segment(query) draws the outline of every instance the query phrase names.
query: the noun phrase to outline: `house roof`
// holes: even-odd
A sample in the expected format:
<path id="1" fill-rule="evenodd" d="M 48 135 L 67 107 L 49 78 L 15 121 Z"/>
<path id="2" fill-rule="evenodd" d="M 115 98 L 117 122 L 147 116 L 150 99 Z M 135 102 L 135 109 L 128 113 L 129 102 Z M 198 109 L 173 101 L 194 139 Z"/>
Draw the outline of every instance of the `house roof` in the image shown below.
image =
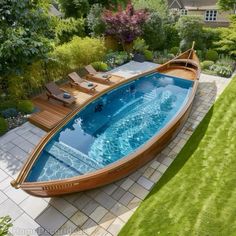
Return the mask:
<path id="1" fill-rule="evenodd" d="M 191 10 L 195 10 L 199 9 L 200 10 L 213 9 L 217 9 L 217 0 L 168 0 L 168 4 L 170 8 L 183 8 Z"/>

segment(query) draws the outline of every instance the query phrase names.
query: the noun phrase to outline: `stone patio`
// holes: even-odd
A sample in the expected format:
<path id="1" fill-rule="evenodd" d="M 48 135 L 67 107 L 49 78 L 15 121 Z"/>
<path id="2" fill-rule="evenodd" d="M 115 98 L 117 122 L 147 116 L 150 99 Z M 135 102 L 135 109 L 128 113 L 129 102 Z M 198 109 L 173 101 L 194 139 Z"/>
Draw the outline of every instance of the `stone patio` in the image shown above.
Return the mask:
<path id="1" fill-rule="evenodd" d="M 98 189 L 93 190 L 70 195 L 59 198 L 38 198 L 30 196 L 21 190 L 16 190 L 10 186 L 10 181 L 17 176 L 23 163 L 40 140 L 46 133 L 28 122 L 0 137 L 0 216 L 10 215 L 13 221 L 14 226 L 11 230 L 13 235 L 62 235 L 85 236 L 89 235 L 94 236 L 115 236 L 130 217 L 155 184 L 170 165 L 176 156 L 207 112 L 216 99 L 231 80 L 207 75 L 201 75 L 200 83 L 191 114 L 188 120 L 183 128 L 176 138 L 152 161 L 126 178 L 114 183 Z"/>

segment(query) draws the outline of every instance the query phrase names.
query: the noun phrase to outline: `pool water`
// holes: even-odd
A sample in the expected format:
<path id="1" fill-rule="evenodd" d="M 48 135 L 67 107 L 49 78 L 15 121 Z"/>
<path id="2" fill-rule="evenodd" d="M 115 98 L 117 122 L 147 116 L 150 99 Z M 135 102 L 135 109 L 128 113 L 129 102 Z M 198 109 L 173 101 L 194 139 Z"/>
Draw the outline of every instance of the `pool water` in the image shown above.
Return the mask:
<path id="1" fill-rule="evenodd" d="M 193 82 L 156 73 L 154 73 L 123 85 L 107 93 L 85 107 L 65 126 L 60 130 L 56 134 L 45 147 L 35 163 L 27 178 L 27 181 L 43 181 L 63 179 L 88 173 L 102 168 L 132 153 L 138 149 L 153 137 L 175 117 L 186 103 L 192 88 Z"/>

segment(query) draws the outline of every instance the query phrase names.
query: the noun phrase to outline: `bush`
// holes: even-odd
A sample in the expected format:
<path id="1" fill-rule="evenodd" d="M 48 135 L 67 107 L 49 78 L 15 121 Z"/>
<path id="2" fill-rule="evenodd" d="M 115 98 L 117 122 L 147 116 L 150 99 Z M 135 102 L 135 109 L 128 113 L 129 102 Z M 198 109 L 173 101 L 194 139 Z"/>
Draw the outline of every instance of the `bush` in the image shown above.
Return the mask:
<path id="1" fill-rule="evenodd" d="M 58 44 L 62 44 L 71 40 L 75 35 L 78 36 L 83 37 L 85 36 L 84 21 L 85 20 L 81 19 L 68 18 L 66 19 L 59 19 L 57 20 L 55 32 L 56 36 L 56 41 Z"/>
<path id="2" fill-rule="evenodd" d="M 159 50 L 163 48 L 166 40 L 165 33 L 163 27 L 162 20 L 158 13 L 156 12 L 154 12 L 150 14 L 147 20 L 144 24 L 142 28 L 143 30 L 143 36 L 142 36 L 148 45 L 151 50 Z"/>
<path id="3" fill-rule="evenodd" d="M 144 53 L 145 59 L 149 61 L 153 61 L 154 56 L 152 51 L 148 50 L 145 50 Z"/>
<path id="4" fill-rule="evenodd" d="M 144 51 L 148 49 L 148 45 L 147 47 L 145 40 L 140 38 L 136 38 L 138 39 L 134 40 L 133 47 L 134 52 L 139 53 L 144 53 Z"/>
<path id="5" fill-rule="evenodd" d="M 214 61 L 210 61 L 206 60 L 208 61 L 203 61 L 201 64 L 202 69 L 204 70 L 205 69 L 209 69 L 213 64 L 214 66 Z"/>
<path id="6" fill-rule="evenodd" d="M 164 51 L 158 52 L 155 53 L 155 57 L 156 59 L 154 61 L 159 64 L 163 64 L 172 59 L 176 56 L 167 52 L 169 51 L 165 50 Z"/>
<path id="7" fill-rule="evenodd" d="M 0 117 L 0 136 L 7 132 L 8 128 L 8 126 L 7 122 L 4 118 Z M 0 226 L 2 226 L 1 224 L 3 223 L 2 220 L 2 218 L 0 218 L 0 222 Z M 1 231 L 1 227 L 0 228 L 0 233 Z"/>
<path id="8" fill-rule="evenodd" d="M 17 109 L 23 114 L 29 114 L 33 112 L 34 108 L 34 107 L 33 103 L 29 100 L 23 100 L 19 102 L 17 106 Z"/>
<path id="9" fill-rule="evenodd" d="M 5 118 L 16 117 L 18 114 L 17 110 L 14 108 L 10 108 L 6 109 L 2 111 L 1 110 L 1 115 Z"/>
<path id="10" fill-rule="evenodd" d="M 214 61 L 214 62 L 218 60 L 219 57 L 217 52 L 214 50 L 210 49 L 206 52 L 205 59 L 210 61 Z"/>
<path id="11" fill-rule="evenodd" d="M 90 31 L 91 36 L 98 36 L 104 33 L 105 31 L 105 25 L 101 18 L 102 13 L 104 9 L 102 5 L 98 4 L 95 4 L 91 6 L 89 13 L 87 16 L 86 20 L 88 28 Z"/>
<path id="12" fill-rule="evenodd" d="M 231 67 L 230 66 L 226 66 L 217 64 L 215 64 L 211 66 L 210 69 L 210 70 L 215 72 L 218 75 L 224 77 L 230 77 L 232 75 L 233 71 Z"/>
<path id="13" fill-rule="evenodd" d="M 0 101 L 0 111 L 10 108 L 16 108 L 17 107 L 17 103 L 15 101 L 9 100 L 7 101 Z"/>
<path id="14" fill-rule="evenodd" d="M 170 53 L 176 55 L 178 54 L 180 50 L 179 47 L 173 47 L 170 49 Z"/>
<path id="15" fill-rule="evenodd" d="M 64 65 L 65 75 L 67 74 L 67 70 L 73 70 L 91 63 L 95 61 L 99 61 L 102 60 L 105 55 L 106 51 L 106 49 L 104 45 L 104 41 L 102 39 L 90 38 L 88 37 L 82 38 L 75 36 L 73 40 L 57 47 L 56 48 L 53 54 L 53 57 L 62 64 Z"/>
<path id="16" fill-rule="evenodd" d="M 95 70 L 100 71 L 105 71 L 103 72 L 108 71 L 108 66 L 105 62 L 99 61 L 97 62 L 93 62 L 92 65 L 93 66 Z"/>
<path id="17" fill-rule="evenodd" d="M 125 51 L 119 51 L 115 52 L 111 52 L 106 55 L 106 61 L 109 66 L 113 68 L 113 67 L 121 65 L 127 62 L 130 58 L 127 52 Z"/>

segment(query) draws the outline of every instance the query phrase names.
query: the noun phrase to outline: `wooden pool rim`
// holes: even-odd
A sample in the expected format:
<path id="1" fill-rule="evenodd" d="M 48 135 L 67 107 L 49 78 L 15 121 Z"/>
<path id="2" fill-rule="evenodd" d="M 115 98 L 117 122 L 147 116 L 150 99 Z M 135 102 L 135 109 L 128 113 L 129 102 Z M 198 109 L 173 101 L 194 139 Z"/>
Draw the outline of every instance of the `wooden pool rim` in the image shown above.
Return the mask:
<path id="1" fill-rule="evenodd" d="M 95 95 L 88 100 L 81 106 L 76 109 L 66 116 L 61 123 L 60 123 L 45 136 L 36 147 L 25 163 L 17 178 L 11 182 L 11 185 L 16 188 L 20 188 L 29 194 L 40 197 L 49 197 L 62 195 L 96 188 L 108 184 L 125 177 L 144 165 L 151 160 L 173 139 L 184 124 L 191 110 L 192 105 L 197 89 L 200 72 L 199 61 L 193 49 L 189 49 L 189 50 L 179 55 L 179 56 L 157 68 L 125 80 L 113 85 L 101 92 Z M 131 154 L 115 162 L 110 164 L 105 167 L 90 173 L 65 179 L 40 182 L 26 182 L 25 180 L 29 172 L 45 146 L 48 142 L 57 132 L 60 129 L 68 123 L 77 113 L 94 100 L 112 90 L 138 78 L 155 72 L 163 73 L 166 68 L 171 69 L 171 64 L 174 63 L 174 68 L 178 68 L 174 60 L 179 59 L 193 59 L 197 64 L 194 65 L 194 80 L 191 78 L 193 82 L 193 86 L 188 100 L 179 113 L 167 125 L 162 128 L 159 133 Z M 186 63 L 186 66 L 179 65 L 179 69 L 193 71 L 193 69 L 188 67 Z M 188 80 L 190 78 L 182 78 Z"/>

